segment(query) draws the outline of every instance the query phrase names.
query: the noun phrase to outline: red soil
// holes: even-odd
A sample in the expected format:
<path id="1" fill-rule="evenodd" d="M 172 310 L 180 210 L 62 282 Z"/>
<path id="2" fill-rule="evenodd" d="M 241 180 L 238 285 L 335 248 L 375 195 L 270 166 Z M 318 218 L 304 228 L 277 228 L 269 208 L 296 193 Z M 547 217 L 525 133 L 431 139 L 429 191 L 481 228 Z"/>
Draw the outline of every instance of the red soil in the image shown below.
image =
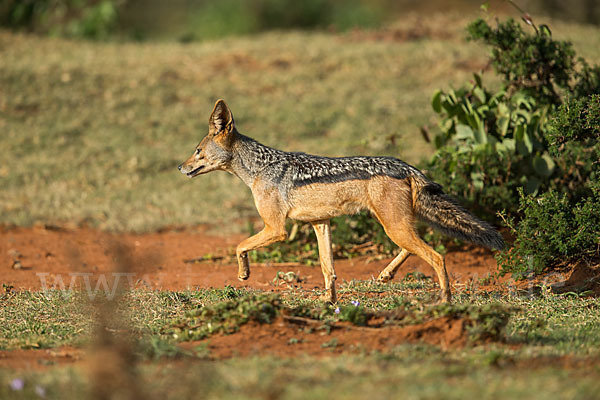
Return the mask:
<path id="1" fill-rule="evenodd" d="M 40 228 L 0 229 L 0 266 L 3 284 L 11 285 L 17 290 L 41 290 L 45 286 L 50 288 L 62 282 L 68 288 L 70 284 L 84 288 L 88 279 L 93 290 L 100 279 L 106 278 L 111 288 L 113 279 L 120 274 L 119 279 L 138 285 L 145 285 L 153 289 L 177 290 L 231 286 L 265 289 L 273 288 L 272 283 L 278 271 L 293 271 L 303 280 L 296 285 L 301 289 L 323 288 L 323 278 L 320 267 L 289 263 L 281 264 L 251 264 L 251 275 L 249 281 L 241 282 L 237 280 L 237 266 L 230 256 L 235 253 L 235 246 L 243 239 L 244 235 L 221 237 L 209 235 L 200 230 L 194 231 L 175 231 L 141 234 L 112 234 L 86 228 L 72 230 Z M 446 257 L 447 268 L 452 282 L 457 288 L 496 273 L 496 263 L 490 252 L 474 247 L 466 250 L 451 252 Z M 359 257 L 351 260 L 336 260 L 335 265 L 339 283 L 345 280 L 366 280 L 375 278 L 391 259 L 386 259 L 369 262 L 368 257 Z M 395 279 L 400 279 L 407 273 L 418 271 L 430 276 L 434 275 L 433 270 L 424 262 L 416 257 L 410 257 L 401 268 Z M 115 266 L 115 249 L 118 245 L 130 249 L 131 265 Z M 225 262 L 189 262 L 207 254 L 224 257 Z"/>
<path id="2" fill-rule="evenodd" d="M 7 368 L 23 370 L 31 370 L 42 369 L 51 366 L 67 365 L 76 363 L 82 360 L 84 356 L 84 351 L 80 349 L 76 349 L 71 347 L 60 347 L 62 348 L 50 349 L 18 349 L 6 351 L 0 351 L 0 368 Z"/>
<path id="3" fill-rule="evenodd" d="M 292 322 L 280 317 L 271 324 L 248 323 L 242 326 L 238 332 L 229 335 L 219 334 L 202 341 L 183 343 L 182 347 L 192 349 L 200 345 L 206 345 L 209 351 L 209 357 L 219 359 L 237 356 L 272 355 L 283 357 L 293 357 L 307 355 L 319 357 L 335 355 L 343 353 L 356 353 L 377 351 L 384 352 L 403 343 L 423 342 L 447 348 L 464 346 L 468 339 L 464 320 L 444 317 L 421 324 L 402 327 L 393 326 L 385 327 L 360 327 L 349 324 L 340 324 L 333 326 L 329 332 L 319 324 L 307 324 Z"/>

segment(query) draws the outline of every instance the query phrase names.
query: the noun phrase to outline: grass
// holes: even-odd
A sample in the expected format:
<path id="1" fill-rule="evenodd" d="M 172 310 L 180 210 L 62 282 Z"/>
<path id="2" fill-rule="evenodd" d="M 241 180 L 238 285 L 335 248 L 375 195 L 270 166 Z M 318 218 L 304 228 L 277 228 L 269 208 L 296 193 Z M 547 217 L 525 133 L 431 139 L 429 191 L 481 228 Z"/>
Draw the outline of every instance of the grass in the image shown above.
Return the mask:
<path id="1" fill-rule="evenodd" d="M 136 290 L 124 294 L 123 299 L 133 334 L 143 345 L 136 350 L 140 358 L 154 361 L 137 363 L 134 384 L 156 398 L 190 398 L 196 393 L 203 393 L 203 398 L 330 398 L 339 399 L 383 397 L 434 398 L 463 398 L 476 394 L 482 398 L 545 398 L 550 395 L 566 398 L 587 398 L 598 391 L 600 321 L 600 299 L 542 293 L 535 296 L 515 296 L 466 292 L 457 294 L 457 305 L 494 305 L 516 307 L 505 330 L 506 343 L 444 350 L 430 345 L 407 344 L 391 348 L 387 351 L 320 359 L 305 357 L 286 359 L 267 357 L 236 358 L 219 361 L 208 361 L 209 352 L 202 347 L 192 351 L 180 351 L 161 332 L 170 322 L 203 305 L 213 305 L 247 294 L 246 290 L 226 288 L 197 291 L 167 292 Z M 3 296 L 0 312 L 0 348 L 27 348 L 35 341 L 40 348 L 68 345 L 81 346 L 91 341 L 92 313 L 79 293 L 50 293 L 12 292 Z M 91 396 L 90 376 L 80 367 L 54 367 L 43 371 L 0 369 L 0 398 L 37 398 L 36 390 L 43 389 L 48 398 L 78 398 Z M 383 285 L 355 281 L 340 286 L 348 302 L 372 291 L 381 295 L 376 303 L 362 306 L 369 311 L 389 309 L 401 299 L 417 308 L 432 287 L 430 280 L 423 283 L 424 287 L 414 295 L 414 281 Z M 290 307 L 298 304 L 298 292 L 282 292 L 282 302 Z M 24 390 L 13 391 L 9 385 L 15 379 L 24 379 Z M 303 293 L 304 305 L 319 306 L 309 293 Z M 327 340 L 324 345 L 334 348 L 336 343 Z"/>
<path id="2" fill-rule="evenodd" d="M 458 292 L 455 296 L 455 302 L 458 308 L 470 305 L 482 307 L 493 305 L 516 309 L 512 313 L 506 329 L 506 342 L 525 346 L 518 352 L 532 356 L 558 356 L 565 355 L 588 356 L 600 356 L 600 299 L 578 297 L 572 294 L 562 295 L 547 294 L 532 296 Z M 66 291 L 32 292 L 25 291 L 3 294 L 0 312 L 0 349 L 27 348 L 50 348 L 65 345 L 82 345 L 90 342 L 94 314 L 84 293 Z M 219 305 L 215 310 L 222 309 L 221 303 L 252 293 L 260 294 L 261 291 L 227 288 L 179 292 L 136 290 L 127 292 L 120 306 L 130 321 L 130 328 L 139 339 L 155 337 L 171 340 L 167 332 L 174 320 L 183 319 L 185 315 L 201 307 Z M 340 285 L 341 307 L 350 306 L 351 301 L 359 301 L 362 309 L 373 312 L 393 309 L 402 306 L 420 312 L 423 304 L 431 303 L 433 285 L 431 281 L 425 281 L 420 289 L 415 290 L 414 281 L 380 284 L 370 281 L 352 281 Z M 286 307 L 306 307 L 321 308 L 315 292 L 292 289 L 282 292 L 281 303 Z M 231 310 L 238 315 L 242 309 Z"/>
<path id="3" fill-rule="evenodd" d="M 433 121 L 429 101 L 434 89 L 464 84 L 476 68 L 486 64 L 483 48 L 463 40 L 466 17 L 431 15 L 425 20 L 410 18 L 398 22 L 392 29 L 425 32 L 420 39 L 404 41 L 374 40 L 371 32 L 335 33 L 278 32 L 193 44 L 161 43 L 94 43 L 14 34 L 0 31 L 0 87 L 0 145 L 4 151 L 0 172 L 0 223 L 24 226 L 35 224 L 86 224 L 110 230 L 143 231 L 169 226 L 188 226 L 207 222 L 232 231 L 244 229 L 246 222 L 257 218 L 248 189 L 240 181 L 220 172 L 187 181 L 175 167 L 186 158 L 206 131 L 206 122 L 215 99 L 225 98 L 233 110 L 240 131 L 274 147 L 331 155 L 368 154 L 394 155 L 414 164 L 433 150 L 421 137 L 418 127 Z M 598 28 L 555 22 L 553 35 L 574 40 L 577 51 L 594 63 L 600 60 Z"/>
<path id="4" fill-rule="evenodd" d="M 418 349 L 400 349 L 395 356 L 386 358 L 357 356 L 317 360 L 313 359 L 284 360 L 269 358 L 236 359 L 220 363 L 196 362 L 141 366 L 139 383 L 150 398 L 197 398 L 199 392 L 205 399 L 306 399 L 429 398 L 456 399 L 473 396 L 495 399 L 507 398 L 524 399 L 562 398 L 567 399 L 592 398 L 600 387 L 597 378 L 597 371 L 584 372 L 573 369 L 558 370 L 553 364 L 527 369 L 527 379 L 523 379 L 523 370 L 518 368 L 500 369 L 480 361 L 460 362 L 448 361 L 428 348 Z M 39 398 L 34 392 L 36 384 L 45 388 L 49 398 L 82 398 L 89 394 L 85 376 L 69 370 L 58 370 L 50 375 L 37 372 L 27 372 L 24 393 L 16 393 L 4 385 L 0 386 L 0 395 L 12 398 Z M 15 375 L 0 371 L 0 381 L 10 381 Z M 423 361 L 422 356 L 427 356 L 429 360 Z"/>

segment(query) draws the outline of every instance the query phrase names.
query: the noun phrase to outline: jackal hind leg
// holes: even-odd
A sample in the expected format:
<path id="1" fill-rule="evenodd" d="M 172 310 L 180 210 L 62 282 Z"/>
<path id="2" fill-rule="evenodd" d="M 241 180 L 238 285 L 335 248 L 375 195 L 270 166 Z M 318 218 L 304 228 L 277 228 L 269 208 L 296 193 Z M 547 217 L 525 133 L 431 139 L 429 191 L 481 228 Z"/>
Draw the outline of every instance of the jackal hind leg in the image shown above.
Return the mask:
<path id="1" fill-rule="evenodd" d="M 451 291 L 447 271 L 445 266 L 445 262 L 443 257 L 418 237 L 412 224 L 402 227 L 401 224 L 392 225 L 388 223 L 383 225 L 387 234 L 395 243 L 403 248 L 403 252 L 396 258 L 405 255 L 402 253 L 406 251 L 406 257 L 411 253 L 418 256 L 432 266 L 436 273 L 441 289 L 440 297 L 442 302 L 451 302 Z M 388 265 L 382 274 L 390 267 Z M 392 260 L 391 267 L 394 262 Z M 396 268 L 400 265 L 394 267 Z"/>
<path id="2" fill-rule="evenodd" d="M 394 277 L 397 271 L 408 257 L 411 254 L 405 249 L 401 249 L 401 251 L 386 267 L 379 275 L 377 279 L 378 282 L 387 282 L 391 281 Z"/>
<path id="3" fill-rule="evenodd" d="M 320 299 L 325 302 L 334 303 L 337 301 L 335 285 L 336 276 L 333 263 L 333 257 L 331 239 L 331 232 L 329 220 L 311 222 L 317 236 L 319 256 L 323 275 L 324 275 L 326 293 Z"/>
<path id="4" fill-rule="evenodd" d="M 412 207 L 412 197 L 410 187 L 405 182 L 396 180 L 389 180 L 373 186 L 370 189 L 371 210 L 375 215 L 392 241 L 402 248 L 401 252 L 382 272 L 379 279 L 384 280 L 394 274 L 409 254 L 415 254 L 428 263 L 435 270 L 441 289 L 441 302 L 451 302 L 451 293 L 448 276 L 443 257 L 427 244 L 417 235 L 414 225 L 414 213 Z"/>

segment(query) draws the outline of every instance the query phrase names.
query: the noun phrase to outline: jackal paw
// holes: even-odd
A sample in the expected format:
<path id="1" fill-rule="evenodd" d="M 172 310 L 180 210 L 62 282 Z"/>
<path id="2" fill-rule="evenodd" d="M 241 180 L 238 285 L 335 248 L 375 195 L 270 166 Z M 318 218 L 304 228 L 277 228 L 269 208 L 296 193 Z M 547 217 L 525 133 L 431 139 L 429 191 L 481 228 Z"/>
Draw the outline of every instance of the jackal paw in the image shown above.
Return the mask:
<path id="1" fill-rule="evenodd" d="M 238 274 L 238 280 L 243 281 L 248 280 L 248 279 L 250 275 L 249 271 L 246 271 L 246 272 Z"/>
<path id="2" fill-rule="evenodd" d="M 383 272 L 378 276 L 377 281 L 379 283 L 385 283 L 391 281 L 394 277 L 394 275 L 387 273 Z"/>
<path id="3" fill-rule="evenodd" d="M 238 280 L 243 281 L 248 279 L 250 275 L 250 267 L 248 258 L 246 253 L 243 253 L 242 255 L 238 257 L 238 263 L 239 261 L 238 270 Z"/>
<path id="4" fill-rule="evenodd" d="M 326 293 L 322 295 L 319 298 L 320 301 L 327 304 L 335 304 L 337 301 L 335 294 L 333 295 L 330 293 Z"/>
<path id="5" fill-rule="evenodd" d="M 443 304 L 446 303 L 450 303 L 452 302 L 452 298 L 451 293 L 449 290 L 442 290 L 440 293 L 440 298 L 439 303 Z"/>

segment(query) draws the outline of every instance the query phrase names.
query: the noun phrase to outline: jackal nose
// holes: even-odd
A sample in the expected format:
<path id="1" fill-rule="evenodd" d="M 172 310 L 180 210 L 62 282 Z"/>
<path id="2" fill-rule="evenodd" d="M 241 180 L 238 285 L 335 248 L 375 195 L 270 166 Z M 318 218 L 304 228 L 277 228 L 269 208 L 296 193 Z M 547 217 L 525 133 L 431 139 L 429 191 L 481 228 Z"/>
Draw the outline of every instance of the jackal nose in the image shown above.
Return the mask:
<path id="1" fill-rule="evenodd" d="M 181 171 L 183 164 L 181 164 L 178 166 L 178 170 Z"/>

